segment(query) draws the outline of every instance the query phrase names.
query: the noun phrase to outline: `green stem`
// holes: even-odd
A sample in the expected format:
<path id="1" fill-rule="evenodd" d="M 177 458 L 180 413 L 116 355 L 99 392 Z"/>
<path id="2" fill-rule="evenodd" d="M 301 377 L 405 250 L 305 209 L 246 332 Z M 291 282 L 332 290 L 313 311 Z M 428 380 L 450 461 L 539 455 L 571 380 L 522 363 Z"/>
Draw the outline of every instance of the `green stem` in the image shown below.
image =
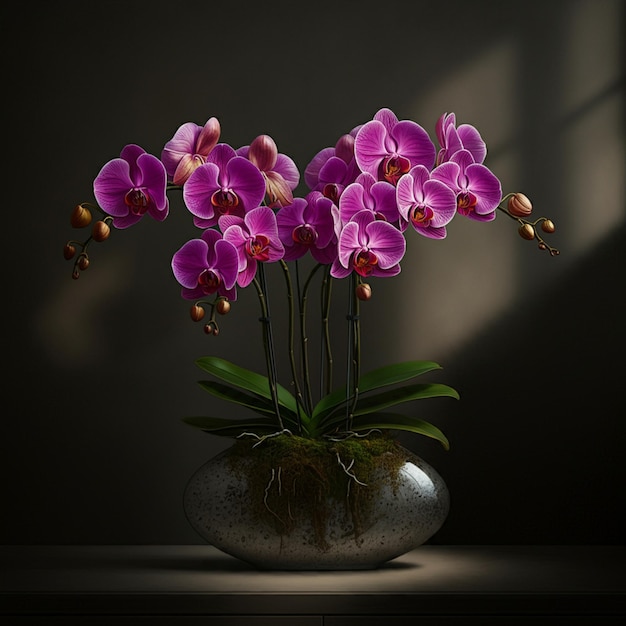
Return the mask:
<path id="1" fill-rule="evenodd" d="M 351 275 L 348 311 L 347 317 L 349 325 L 347 355 L 346 398 L 346 432 L 351 430 L 354 413 L 358 400 L 359 392 L 358 385 L 360 374 L 360 334 L 359 311 L 359 301 L 356 295 L 357 279 L 357 274 L 353 271 Z"/>
<path id="2" fill-rule="evenodd" d="M 260 301 L 262 316 L 260 319 L 263 325 L 263 333 L 264 351 L 266 356 L 266 360 L 270 393 L 280 430 L 284 430 L 284 426 L 280 412 L 277 390 L 277 383 L 276 362 L 273 343 L 272 329 L 266 283 L 264 265 L 262 262 L 258 264 L 258 274 L 260 278 L 260 285 L 255 276 L 253 280 Z"/>
<path id="3" fill-rule="evenodd" d="M 305 398 L 308 415 L 312 415 L 313 407 L 309 367 L 308 348 L 308 339 L 306 331 L 306 302 L 308 295 L 308 291 L 312 278 L 322 265 L 318 263 L 311 271 L 304 285 L 300 299 L 300 333 L 302 345 L 302 362 Z"/>
<path id="4" fill-rule="evenodd" d="M 324 341 L 323 350 L 326 362 L 325 382 L 325 386 L 322 390 L 322 396 L 328 394 L 332 391 L 333 365 L 332 349 L 330 337 L 329 327 L 330 305 L 331 301 L 332 281 L 330 274 L 330 266 L 328 266 L 325 272 L 322 290 L 322 325 Z"/>
<path id="5" fill-rule="evenodd" d="M 288 344 L 288 350 L 292 376 L 292 380 L 297 398 L 298 422 L 299 434 L 302 435 L 302 429 L 301 410 L 304 406 L 304 402 L 297 372 L 295 360 L 294 345 L 294 321 L 295 313 L 293 287 L 289 270 L 287 263 L 282 260 L 280 262 L 286 282 L 289 311 Z"/>

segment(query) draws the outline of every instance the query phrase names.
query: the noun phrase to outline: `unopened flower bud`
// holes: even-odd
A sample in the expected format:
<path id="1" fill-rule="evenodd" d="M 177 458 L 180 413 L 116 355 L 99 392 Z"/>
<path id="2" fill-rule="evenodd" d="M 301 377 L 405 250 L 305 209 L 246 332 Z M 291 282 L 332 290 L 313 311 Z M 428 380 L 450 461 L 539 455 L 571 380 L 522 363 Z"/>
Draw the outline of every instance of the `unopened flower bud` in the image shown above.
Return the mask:
<path id="1" fill-rule="evenodd" d="M 198 305 L 193 305 L 190 310 L 190 315 L 193 321 L 197 322 L 204 318 L 205 312 L 204 308 Z"/>
<path id="2" fill-rule="evenodd" d="M 80 273 L 78 269 L 74 269 L 72 273 L 72 277 L 75 281 L 76 280 L 80 277 Z"/>
<path id="3" fill-rule="evenodd" d="M 508 210 L 510 214 L 516 217 L 526 217 L 532 213 L 532 204 L 528 197 L 521 193 L 516 193 L 508 199 Z"/>
<path id="4" fill-rule="evenodd" d="M 551 219 L 547 219 L 542 222 L 541 227 L 544 232 L 549 233 L 553 233 L 555 230 L 555 226 Z"/>
<path id="5" fill-rule="evenodd" d="M 231 305 L 229 301 L 225 299 L 220 299 L 216 304 L 216 311 L 221 315 L 225 315 L 230 311 Z"/>
<path id="6" fill-rule="evenodd" d="M 71 225 L 75 228 L 81 228 L 86 226 L 90 224 L 92 220 L 92 215 L 89 209 L 79 204 L 74 209 L 71 215 L 70 219 Z"/>
<path id="7" fill-rule="evenodd" d="M 94 241 L 101 242 L 109 238 L 110 232 L 110 228 L 107 223 L 99 219 L 94 225 L 92 230 L 92 234 Z"/>
<path id="8" fill-rule="evenodd" d="M 356 288 L 356 295 L 359 300 L 366 301 L 370 299 L 372 295 L 372 290 L 369 284 L 365 283 L 360 283 Z"/>
<path id="9" fill-rule="evenodd" d="M 65 245 L 63 254 L 64 254 L 64 259 L 69 260 L 73 258 L 76 252 L 76 249 L 74 245 L 68 243 L 68 244 Z"/>
<path id="10" fill-rule="evenodd" d="M 531 224 L 523 224 L 518 231 L 521 237 L 527 240 L 532 240 L 535 236 L 535 230 Z"/>
<path id="11" fill-rule="evenodd" d="M 86 270 L 89 266 L 90 261 L 86 254 L 82 253 L 79 257 L 77 263 L 78 267 L 82 270 Z"/>

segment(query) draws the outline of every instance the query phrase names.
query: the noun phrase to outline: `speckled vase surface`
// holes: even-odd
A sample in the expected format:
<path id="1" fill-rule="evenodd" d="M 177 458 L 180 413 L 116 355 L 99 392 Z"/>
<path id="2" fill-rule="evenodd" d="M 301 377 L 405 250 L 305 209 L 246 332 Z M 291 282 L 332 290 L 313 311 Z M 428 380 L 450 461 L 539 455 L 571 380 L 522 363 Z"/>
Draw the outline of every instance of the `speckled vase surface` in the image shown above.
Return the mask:
<path id="1" fill-rule="evenodd" d="M 449 492 L 441 476 L 427 463 L 409 450 L 401 448 L 404 460 L 396 470 L 376 469 L 366 484 L 354 484 L 346 490 L 345 497 L 308 495 L 312 506 L 303 512 L 296 503 L 290 504 L 286 476 L 280 476 L 280 467 L 264 475 L 253 457 L 235 457 L 230 447 L 200 467 L 187 484 L 184 495 L 184 510 L 190 524 L 208 543 L 227 553 L 260 569 L 311 570 L 373 569 L 421 545 L 440 529 L 449 512 Z M 277 513 L 271 493 L 287 500 L 287 507 Z M 250 486 L 260 480 L 264 488 L 261 495 Z M 358 499 L 353 498 L 356 490 L 360 493 Z"/>

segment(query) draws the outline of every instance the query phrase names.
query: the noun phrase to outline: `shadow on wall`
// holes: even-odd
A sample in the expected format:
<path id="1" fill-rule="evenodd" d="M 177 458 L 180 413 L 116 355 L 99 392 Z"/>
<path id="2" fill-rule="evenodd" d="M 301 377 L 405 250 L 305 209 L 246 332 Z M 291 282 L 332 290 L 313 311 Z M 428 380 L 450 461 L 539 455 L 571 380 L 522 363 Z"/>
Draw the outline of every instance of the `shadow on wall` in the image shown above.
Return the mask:
<path id="1" fill-rule="evenodd" d="M 451 360 L 452 367 L 445 370 L 445 378 L 460 390 L 461 402 L 450 411 L 450 406 L 436 406 L 439 417 L 434 419 L 451 438 L 451 452 L 442 452 L 436 447 L 407 441 L 409 447 L 423 446 L 419 451 L 443 474 L 451 491 L 452 507 L 448 521 L 432 541 L 438 543 L 593 543 L 622 544 L 626 517 L 623 507 L 616 506 L 626 480 L 622 449 L 626 436 L 623 367 L 619 367 L 626 349 L 626 303 L 615 295 L 623 276 L 626 229 L 624 224 L 600 245 L 576 262 L 556 285 L 550 285 L 539 298 L 518 305 L 478 335 Z"/>

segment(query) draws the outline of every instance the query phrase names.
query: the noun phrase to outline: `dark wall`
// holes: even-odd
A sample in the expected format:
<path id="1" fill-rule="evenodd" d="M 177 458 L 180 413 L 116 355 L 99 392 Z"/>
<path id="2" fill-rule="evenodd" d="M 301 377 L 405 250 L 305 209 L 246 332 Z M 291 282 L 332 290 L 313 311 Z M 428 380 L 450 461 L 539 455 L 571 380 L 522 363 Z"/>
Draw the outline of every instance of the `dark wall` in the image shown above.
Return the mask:
<path id="1" fill-rule="evenodd" d="M 217 338 L 208 338 L 190 320 L 169 267 L 172 252 L 193 235 L 182 205 L 174 203 L 167 224 L 144 223 L 93 248 L 91 268 L 76 282 L 60 251 L 72 233 L 68 218 L 74 204 L 91 198 L 91 183 L 102 165 L 132 141 L 156 155 L 181 123 L 219 117 L 225 141 L 237 147 L 266 132 L 303 168 L 314 154 L 384 106 L 423 125 L 433 135 L 436 118 L 447 110 L 479 128 L 490 149 L 489 162 L 507 191 L 524 191 L 558 226 L 551 240 L 562 252 L 554 259 L 517 237 L 514 223 L 501 216 L 491 225 L 454 224 L 446 242 L 411 242 L 399 280 L 377 282 L 364 314 L 364 369 L 403 358 L 434 359 L 446 367 L 437 378 L 460 389 L 461 401 L 435 400 L 410 408 L 443 428 L 453 444 L 448 453 L 427 439 L 402 438 L 439 470 L 450 487 L 453 509 L 434 543 L 622 543 L 624 464 L 624 127 L 623 2 L 609 0 L 473 1 L 386 3 L 375 2 L 289 3 L 60 2 L 2 10 L 4 106 L 3 375 L 1 543 L 193 543 L 200 541 L 183 518 L 182 490 L 193 470 L 228 443 L 183 426 L 182 415 L 231 411 L 199 390 L 194 359 L 210 352 L 262 370 L 255 301 L 243 292 Z"/>

